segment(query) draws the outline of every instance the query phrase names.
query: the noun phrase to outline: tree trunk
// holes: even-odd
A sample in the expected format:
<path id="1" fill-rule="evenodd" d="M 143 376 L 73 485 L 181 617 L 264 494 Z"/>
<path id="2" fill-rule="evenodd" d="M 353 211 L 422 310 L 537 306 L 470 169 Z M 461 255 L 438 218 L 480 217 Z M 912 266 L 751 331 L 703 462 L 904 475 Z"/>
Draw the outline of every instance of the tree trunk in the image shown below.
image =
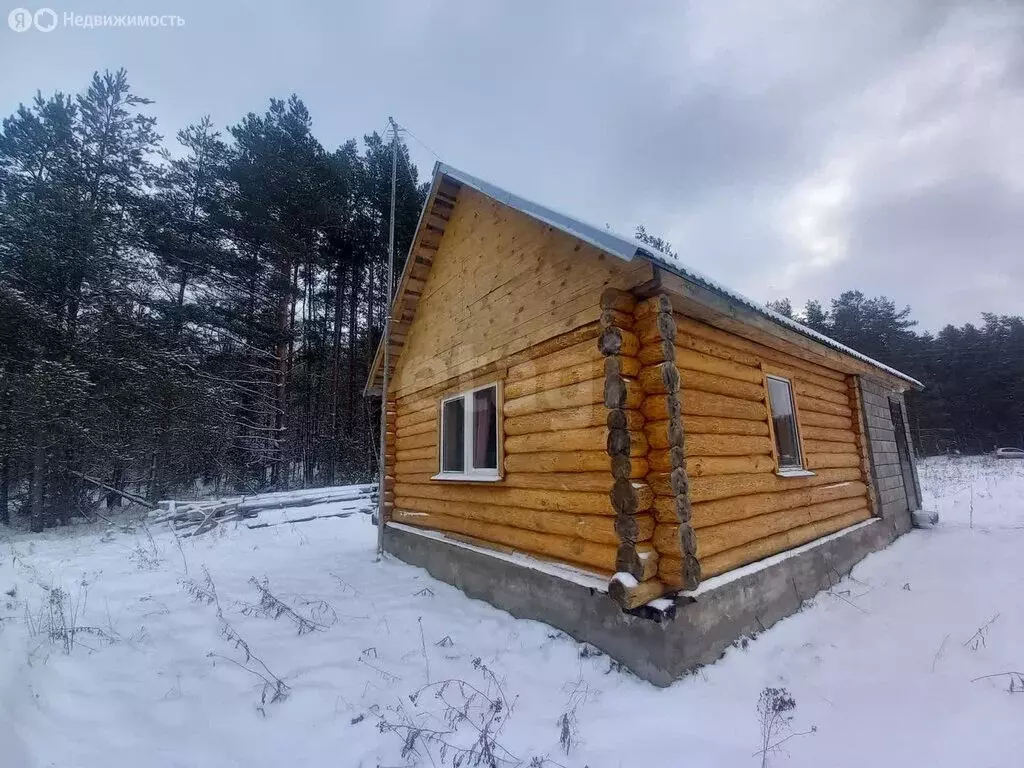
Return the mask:
<path id="1" fill-rule="evenodd" d="M 32 532 L 39 533 L 43 531 L 44 525 L 44 518 L 43 509 L 46 467 L 46 450 L 44 439 L 43 429 L 39 426 L 36 431 L 33 458 L 31 507 L 30 518 L 30 527 Z"/>
<path id="2" fill-rule="evenodd" d="M 10 467 L 11 462 L 9 454 L 5 453 L 0 463 L 0 524 L 9 525 L 10 521 L 9 506 Z"/>
<path id="3" fill-rule="evenodd" d="M 287 380 L 290 363 L 290 346 L 289 331 L 290 313 L 289 288 L 291 281 L 291 269 L 286 260 L 282 259 L 279 264 L 278 278 L 277 335 L 275 388 L 274 403 L 275 409 L 273 422 L 274 448 L 274 457 L 271 468 L 271 485 L 277 488 L 281 486 L 282 478 L 286 479 L 285 453 L 284 449 L 285 439 L 287 399 Z"/>
<path id="4" fill-rule="evenodd" d="M 106 498 L 106 507 L 109 509 L 120 505 L 121 498 L 116 491 L 122 490 L 122 486 L 123 470 L 120 464 L 116 464 L 114 468 L 111 485 L 114 490 L 107 493 Z"/>
<path id="5" fill-rule="evenodd" d="M 336 273 L 334 304 L 334 323 L 332 343 L 331 370 L 331 421 L 330 438 L 331 452 L 329 464 L 329 484 L 333 484 L 337 473 L 339 454 L 339 408 L 340 386 L 339 378 L 340 372 L 340 348 L 341 330 L 344 317 L 344 294 L 346 282 L 345 277 L 347 273 L 344 269 L 343 263 L 340 258 L 337 264 Z"/>
<path id="6" fill-rule="evenodd" d="M 360 265 L 353 263 L 351 269 L 352 279 L 348 287 L 349 293 L 349 299 L 348 342 L 349 346 L 348 371 L 348 382 L 346 424 L 347 434 L 352 436 L 354 428 L 356 373 L 356 359 L 358 352 L 357 301 L 357 291 L 360 284 L 358 269 Z"/>

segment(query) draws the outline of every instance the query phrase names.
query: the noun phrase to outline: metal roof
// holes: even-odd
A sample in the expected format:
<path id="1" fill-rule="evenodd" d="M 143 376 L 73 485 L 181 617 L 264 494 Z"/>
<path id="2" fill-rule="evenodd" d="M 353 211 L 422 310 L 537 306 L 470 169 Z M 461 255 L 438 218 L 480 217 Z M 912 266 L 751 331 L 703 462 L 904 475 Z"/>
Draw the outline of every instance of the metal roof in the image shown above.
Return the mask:
<path id="1" fill-rule="evenodd" d="M 777 324 L 844 354 L 859 360 L 905 381 L 922 389 L 924 384 L 912 377 L 865 355 L 766 307 L 762 304 L 728 288 L 687 265 L 678 258 L 664 253 L 631 237 L 620 235 L 608 229 L 595 226 L 568 215 L 526 199 L 444 163 L 436 162 L 434 170 L 434 186 L 446 176 L 506 205 L 627 262 L 638 257 L 705 288 L 722 297 L 743 305 Z"/>

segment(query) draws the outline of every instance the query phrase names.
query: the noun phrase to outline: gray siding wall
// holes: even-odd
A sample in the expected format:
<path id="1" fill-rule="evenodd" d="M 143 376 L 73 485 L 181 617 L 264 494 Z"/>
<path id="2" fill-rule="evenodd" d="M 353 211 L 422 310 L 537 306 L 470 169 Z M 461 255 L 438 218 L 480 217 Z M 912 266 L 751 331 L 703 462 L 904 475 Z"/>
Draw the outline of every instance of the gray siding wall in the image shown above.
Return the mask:
<path id="1" fill-rule="evenodd" d="M 885 519 L 905 518 L 909 509 L 908 498 L 900 465 L 893 422 L 890 407 L 890 399 L 897 400 L 903 413 L 904 428 L 913 468 L 913 476 L 917 498 L 920 498 L 920 488 L 917 473 L 915 452 L 909 431 L 909 422 L 902 393 L 892 390 L 875 380 L 859 375 L 858 380 L 861 391 L 865 423 L 868 435 L 869 456 L 879 509 L 878 514 Z"/>

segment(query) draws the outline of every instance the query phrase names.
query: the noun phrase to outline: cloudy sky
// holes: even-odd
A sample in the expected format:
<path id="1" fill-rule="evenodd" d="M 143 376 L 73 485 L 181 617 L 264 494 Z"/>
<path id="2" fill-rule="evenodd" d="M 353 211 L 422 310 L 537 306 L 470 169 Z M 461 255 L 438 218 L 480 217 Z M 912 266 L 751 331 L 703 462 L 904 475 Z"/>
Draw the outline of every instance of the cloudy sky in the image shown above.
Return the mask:
<path id="1" fill-rule="evenodd" d="M 923 329 L 976 320 L 980 312 L 1024 313 L 1024 2 L 926 0 L 718 0 L 654 2 L 433 0 L 261 3 L 257 0 L 101 0 L 55 4 L 56 14 L 177 14 L 184 27 L 148 29 L 55 28 L 51 33 L 0 31 L 0 113 L 7 114 L 37 91 L 79 91 L 95 69 L 126 67 L 137 92 L 155 100 L 152 109 L 166 135 L 207 113 L 223 127 L 265 107 L 268 97 L 299 93 L 313 114 L 317 134 L 327 148 L 385 126 L 389 113 L 415 134 L 409 144 L 424 175 L 438 154 L 444 161 L 525 196 L 625 233 L 640 223 L 669 240 L 687 263 L 755 298 L 827 298 L 852 287 L 910 304 Z"/>

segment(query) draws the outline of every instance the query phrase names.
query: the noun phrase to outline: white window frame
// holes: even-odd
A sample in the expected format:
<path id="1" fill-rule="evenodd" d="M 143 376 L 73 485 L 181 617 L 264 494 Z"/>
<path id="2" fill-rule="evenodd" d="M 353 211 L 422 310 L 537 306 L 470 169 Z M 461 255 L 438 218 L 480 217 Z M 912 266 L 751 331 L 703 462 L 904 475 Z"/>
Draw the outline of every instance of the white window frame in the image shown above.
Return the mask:
<path id="1" fill-rule="evenodd" d="M 786 377 L 765 372 L 765 393 L 767 401 L 773 455 L 776 466 L 776 474 L 785 477 L 797 477 L 812 476 L 816 473 L 806 470 L 806 458 L 803 445 L 796 399 L 795 387 L 792 380 Z M 771 392 L 767 382 L 772 379 L 783 382 L 788 386 L 791 410 L 793 415 L 798 463 L 794 465 L 782 465 L 777 436 L 774 424 L 774 410 L 772 404 Z"/>
<path id="2" fill-rule="evenodd" d="M 503 456 L 502 445 L 502 401 L 500 383 L 496 381 L 442 398 L 438 412 L 438 469 L 438 473 L 431 478 L 435 480 L 449 480 L 479 482 L 494 482 L 502 479 L 502 460 Z M 473 426 L 473 394 L 492 388 L 495 392 L 495 404 L 496 468 L 477 468 L 473 466 L 472 444 Z M 456 400 L 463 400 L 463 414 L 464 424 L 463 428 L 464 472 L 447 472 L 443 470 L 445 432 L 444 423 L 445 404 Z"/>

